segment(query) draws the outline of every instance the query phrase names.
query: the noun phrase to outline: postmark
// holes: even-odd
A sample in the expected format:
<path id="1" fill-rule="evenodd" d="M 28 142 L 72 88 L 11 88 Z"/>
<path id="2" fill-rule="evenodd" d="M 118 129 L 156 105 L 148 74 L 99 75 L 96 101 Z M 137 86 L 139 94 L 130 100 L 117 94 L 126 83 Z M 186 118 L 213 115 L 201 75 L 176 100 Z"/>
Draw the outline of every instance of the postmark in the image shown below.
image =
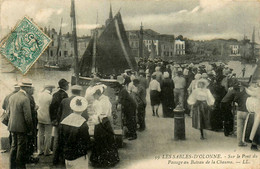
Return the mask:
<path id="1" fill-rule="evenodd" d="M 16 26 L 10 34 L 0 45 L 0 53 L 7 58 L 7 60 L 11 62 L 16 68 L 22 72 L 22 74 L 26 74 L 28 71 L 41 55 L 51 42 L 52 40 L 34 23 L 28 17 L 24 17 L 21 22 L 16 25 Z"/>

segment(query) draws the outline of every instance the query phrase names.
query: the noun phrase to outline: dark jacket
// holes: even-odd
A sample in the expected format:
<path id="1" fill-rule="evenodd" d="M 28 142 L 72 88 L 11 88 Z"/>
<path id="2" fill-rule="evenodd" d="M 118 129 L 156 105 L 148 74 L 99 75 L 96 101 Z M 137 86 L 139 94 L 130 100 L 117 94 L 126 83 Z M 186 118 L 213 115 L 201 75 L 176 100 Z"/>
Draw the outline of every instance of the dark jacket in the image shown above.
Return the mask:
<path id="1" fill-rule="evenodd" d="M 2 107 L 4 110 L 8 110 L 7 109 L 9 102 L 9 98 L 14 94 L 18 92 L 15 91 L 6 96 L 3 102 Z"/>
<path id="2" fill-rule="evenodd" d="M 53 94 L 52 103 L 51 101 L 50 110 L 50 118 L 52 122 L 56 120 L 59 122 L 60 120 L 58 114 L 60 107 L 60 105 L 63 99 L 68 98 L 68 94 L 62 89 L 60 89 L 60 90 Z"/>
<path id="3" fill-rule="evenodd" d="M 11 96 L 9 99 L 9 103 L 8 108 L 10 115 L 8 126 L 8 130 L 11 132 L 19 132 L 28 133 L 32 131 L 33 125 L 31 112 L 30 101 L 26 93 L 19 91 Z"/>
<path id="4" fill-rule="evenodd" d="M 238 103 L 238 109 L 237 107 L 238 111 L 248 112 L 247 111 L 246 102 L 248 97 L 250 96 L 246 93 L 245 88 L 243 91 L 236 93 L 234 100 L 234 101 Z"/>
<path id="5" fill-rule="evenodd" d="M 63 99 L 61 103 L 58 115 L 58 119 L 60 119 L 59 122 L 60 122 L 65 118 L 72 113 L 73 113 L 72 109 L 70 108 L 70 104 L 71 100 L 76 96 L 71 96 L 71 97 Z M 82 114 L 82 118 L 83 116 L 87 121 L 89 117 L 86 109 Z"/>
<path id="6" fill-rule="evenodd" d="M 87 155 L 87 152 L 90 147 L 90 138 L 88 130 L 89 130 L 88 126 L 85 119 L 86 122 L 78 122 L 82 125 L 77 126 L 68 124 L 63 124 L 64 121 L 62 121 L 60 126 L 59 127 L 59 137 L 62 139 L 59 139 L 59 142 L 64 153 L 64 158 L 67 160 L 74 160 L 80 157 Z M 69 116 L 64 119 L 65 121 L 66 119 L 67 118 L 71 117 Z M 80 119 L 82 120 L 77 120 L 80 121 L 84 121 L 84 120 Z"/>

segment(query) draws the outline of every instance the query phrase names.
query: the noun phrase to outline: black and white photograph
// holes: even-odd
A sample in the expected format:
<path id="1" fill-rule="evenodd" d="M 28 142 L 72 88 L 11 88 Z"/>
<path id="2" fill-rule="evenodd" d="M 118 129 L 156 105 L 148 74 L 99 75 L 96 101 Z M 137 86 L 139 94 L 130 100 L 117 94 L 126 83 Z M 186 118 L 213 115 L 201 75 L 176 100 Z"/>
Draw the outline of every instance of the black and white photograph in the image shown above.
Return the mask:
<path id="1" fill-rule="evenodd" d="M 0 169 L 96 169 L 100 168 L 133 169 L 260 169 L 260 11 L 260 1 L 256 0 L 49 0 L 0 0 L 0 164 Z"/>

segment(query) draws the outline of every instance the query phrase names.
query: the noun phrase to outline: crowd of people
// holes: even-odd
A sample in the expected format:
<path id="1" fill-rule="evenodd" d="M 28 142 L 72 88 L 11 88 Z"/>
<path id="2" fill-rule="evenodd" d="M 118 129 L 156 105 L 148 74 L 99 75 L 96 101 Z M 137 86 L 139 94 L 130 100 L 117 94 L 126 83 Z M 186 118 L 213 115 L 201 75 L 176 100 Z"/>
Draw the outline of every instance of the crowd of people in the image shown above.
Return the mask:
<path id="1" fill-rule="evenodd" d="M 55 85 L 45 85 L 43 90 L 38 95 L 38 99 L 34 101 L 34 88 L 31 80 L 27 79 L 23 79 L 19 85 L 16 84 L 12 93 L 5 98 L 2 108 L 5 110 L 5 118 L 1 121 L 7 125 L 10 133 L 10 168 L 26 168 L 26 163 L 37 163 L 39 160 L 39 156 L 43 155 L 48 156 L 53 155 L 53 165 L 65 164 L 66 168 L 88 168 L 88 157 L 87 153 L 91 150 L 90 160 L 92 165 L 96 167 L 111 167 L 115 165 L 120 161 L 119 157 L 113 129 L 111 123 L 111 116 L 112 106 L 108 96 L 103 95 L 106 86 L 96 83 L 87 90 L 86 94 L 83 98 L 83 88 L 78 85 L 73 85 L 70 90 L 71 96 L 68 95 L 69 83 L 66 79 L 62 79 L 58 82 L 59 88 L 58 92 L 52 93 Z M 91 119 L 94 123 L 94 141 L 90 138 L 88 122 L 90 117 L 89 114 L 92 114 Z M 88 107 L 91 107 L 92 112 L 88 112 Z M 54 137 L 54 140 L 52 144 L 52 132 Z M 96 80 L 94 79 L 92 83 Z"/>
<path id="2" fill-rule="evenodd" d="M 258 120 L 259 108 L 257 105 L 260 93 L 252 95 L 251 90 L 258 90 L 260 84 L 259 81 L 250 79 L 248 83 L 238 81 L 237 77 L 232 68 L 230 68 L 224 63 L 204 65 L 200 64 L 196 65 L 192 64 L 178 64 L 171 62 L 165 62 L 159 59 L 142 60 L 138 63 L 139 69 L 139 76 L 145 76 L 149 84 L 150 101 L 152 109 L 152 115 L 159 117 L 158 108 L 162 103 L 163 117 L 174 117 L 174 108 L 178 105 L 184 109 L 186 114 L 192 117 L 192 127 L 199 129 L 201 134 L 200 137 L 203 141 L 205 138 L 204 129 L 207 129 L 215 131 L 220 131 L 224 130 L 224 135 L 227 136 L 237 134 L 238 146 L 246 146 L 245 140 L 252 142 L 251 149 L 253 150 L 257 150 L 257 144 L 259 144 L 259 124 Z M 135 72 L 126 71 L 125 75 L 127 88 L 129 89 L 129 93 L 135 93 L 130 84 L 130 80 L 135 78 L 140 79 Z M 254 112 L 254 116 L 251 122 L 254 121 L 254 127 L 250 126 L 247 119 L 252 112 Z M 250 127 L 252 129 L 250 140 L 244 135 L 250 133 Z M 237 128 L 234 124 L 235 118 L 237 118 Z M 252 111 L 250 106 L 254 105 L 254 111 Z M 243 74 L 245 70 L 242 70 Z M 251 104 L 250 102 L 255 102 Z"/>
<path id="3" fill-rule="evenodd" d="M 159 118 L 174 118 L 174 110 L 176 106 L 182 107 L 186 114 L 192 118 L 192 127 L 199 130 L 201 140 L 207 139 L 204 133 L 205 129 L 216 131 L 224 131 L 225 136 L 233 135 L 237 131 L 238 146 L 246 146 L 246 142 L 252 142 L 251 149 L 258 150 L 260 132 L 259 127 L 259 107 L 258 103 L 260 99 L 259 92 L 260 82 L 249 83 L 239 82 L 228 66 L 224 64 L 217 65 L 213 64 L 207 66 L 203 65 L 186 64 L 182 65 L 157 61 L 148 61 L 139 65 L 139 71 L 126 70 L 126 72 L 116 77 L 120 87 L 116 103 L 117 109 L 121 110 L 123 118 L 124 134 L 129 141 L 137 139 L 137 131 L 143 132 L 146 128 L 145 117 L 149 115 Z M 102 84 L 98 77 L 93 77 L 84 94 L 82 86 L 72 85 L 68 96 L 69 82 L 64 79 L 58 81 L 59 90 L 53 94 L 55 86 L 51 84 L 45 85 L 43 90 L 38 94 L 38 98 L 34 100 L 34 88 L 31 80 L 25 79 L 14 86 L 14 91 L 5 98 L 2 107 L 5 111 L 6 115 L 2 122 L 8 126 L 11 149 L 10 156 L 10 168 L 25 168 L 26 163 L 40 161 L 33 154 L 36 150 L 38 156 L 44 155 L 48 156 L 53 154 L 53 164 L 65 163 L 66 168 L 88 168 L 88 160 L 95 167 L 112 167 L 120 161 L 112 123 L 112 105 L 109 97 L 104 94 L 107 89 L 106 85 Z M 90 119 L 94 124 L 94 130 L 93 141 L 90 136 L 88 123 Z M 147 97 L 150 97 L 152 112 L 146 113 Z M 235 111 L 237 113 L 237 130 L 234 125 Z M 159 105 L 162 105 L 162 112 L 159 112 Z M 89 159 L 87 153 L 92 151 Z M 54 136 L 53 145 L 52 142 L 52 132 Z"/>

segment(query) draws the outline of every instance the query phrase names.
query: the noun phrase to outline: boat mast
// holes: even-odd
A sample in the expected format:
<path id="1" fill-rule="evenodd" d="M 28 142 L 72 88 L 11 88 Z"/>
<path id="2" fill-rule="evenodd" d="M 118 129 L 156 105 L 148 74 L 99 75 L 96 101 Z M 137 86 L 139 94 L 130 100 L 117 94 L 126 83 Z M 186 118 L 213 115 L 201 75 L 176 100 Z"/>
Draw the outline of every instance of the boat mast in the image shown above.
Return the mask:
<path id="1" fill-rule="evenodd" d="M 77 39 L 76 24 L 75 8 L 75 1 L 73 0 L 71 0 L 71 12 L 70 16 L 72 21 L 72 37 L 74 45 L 74 72 L 76 76 L 76 83 L 77 85 L 79 81 L 79 77 L 78 62 L 78 52 Z"/>
<path id="2" fill-rule="evenodd" d="M 93 44 L 93 48 L 92 61 L 92 67 L 91 71 L 92 75 L 95 75 L 96 73 L 96 49 L 97 35 L 98 32 L 97 27 L 96 27 L 93 34 L 93 40 L 94 40 Z M 98 12 L 97 14 L 97 18 L 96 25 L 98 24 Z"/>
<path id="3" fill-rule="evenodd" d="M 140 35 L 139 42 L 139 58 L 143 58 L 143 26 L 141 21 L 141 23 L 139 35 L 140 33 L 139 37 Z"/>
<path id="4" fill-rule="evenodd" d="M 252 59 L 255 59 L 255 51 L 254 53 L 255 49 L 255 27 L 253 28 L 252 39 Z"/>
<path id="5" fill-rule="evenodd" d="M 59 34 L 58 39 L 58 45 L 56 54 L 57 58 L 56 62 L 58 65 L 59 55 L 59 54 L 61 46 L 61 42 L 62 34 L 61 30 L 62 28 L 62 24 L 63 18 L 61 18 L 61 22 Z"/>

